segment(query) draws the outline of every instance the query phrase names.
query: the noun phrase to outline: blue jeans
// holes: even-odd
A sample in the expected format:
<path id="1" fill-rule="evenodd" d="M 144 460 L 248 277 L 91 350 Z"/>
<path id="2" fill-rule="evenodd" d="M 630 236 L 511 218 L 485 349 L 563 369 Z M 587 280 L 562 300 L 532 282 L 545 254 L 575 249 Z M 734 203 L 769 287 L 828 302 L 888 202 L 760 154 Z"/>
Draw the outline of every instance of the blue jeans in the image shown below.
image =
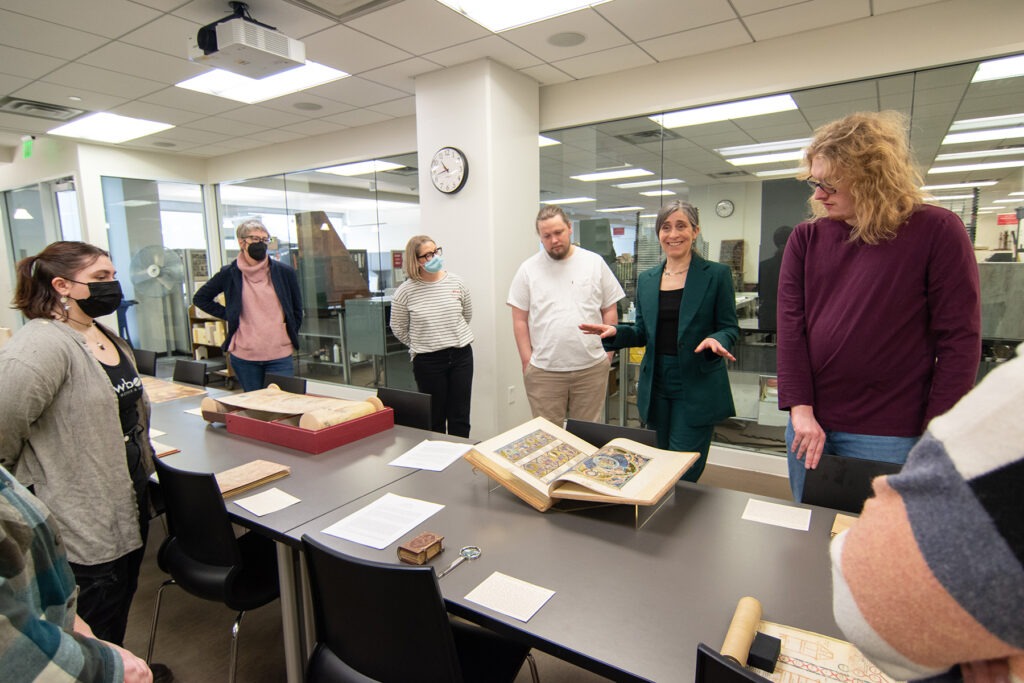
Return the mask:
<path id="1" fill-rule="evenodd" d="M 252 391 L 264 388 L 265 373 L 276 374 L 286 376 L 294 376 L 293 360 L 291 355 L 278 359 L 265 361 L 256 361 L 246 360 L 232 354 L 230 360 L 232 370 L 244 391 Z"/>
<path id="2" fill-rule="evenodd" d="M 909 452 L 918 441 L 919 437 L 882 436 L 825 430 L 826 437 L 823 453 L 828 454 L 901 464 L 905 463 Z M 785 437 L 786 438 L 789 479 L 794 501 L 801 502 L 806 475 L 805 459 L 797 459 L 792 449 L 795 433 L 791 419 L 787 425 Z"/>

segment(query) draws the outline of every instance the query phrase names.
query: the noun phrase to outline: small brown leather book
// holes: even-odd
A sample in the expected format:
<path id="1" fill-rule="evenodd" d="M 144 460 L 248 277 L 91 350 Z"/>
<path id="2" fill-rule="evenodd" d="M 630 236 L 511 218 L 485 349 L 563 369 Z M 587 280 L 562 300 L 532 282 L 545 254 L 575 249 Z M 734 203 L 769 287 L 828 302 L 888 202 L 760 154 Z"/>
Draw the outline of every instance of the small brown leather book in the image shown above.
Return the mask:
<path id="1" fill-rule="evenodd" d="M 403 562 L 419 565 L 424 564 L 443 550 L 443 536 L 430 532 L 424 532 L 399 546 L 397 551 L 399 559 Z"/>

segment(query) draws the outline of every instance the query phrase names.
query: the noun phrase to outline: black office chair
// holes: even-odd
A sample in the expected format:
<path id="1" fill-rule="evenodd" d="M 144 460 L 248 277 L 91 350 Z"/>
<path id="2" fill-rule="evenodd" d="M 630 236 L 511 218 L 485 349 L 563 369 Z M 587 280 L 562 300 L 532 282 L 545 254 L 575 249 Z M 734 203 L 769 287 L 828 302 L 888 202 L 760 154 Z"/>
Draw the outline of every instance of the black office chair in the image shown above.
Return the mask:
<path id="1" fill-rule="evenodd" d="M 158 591 L 146 661 L 151 662 L 163 591 L 168 585 L 176 584 L 194 596 L 223 604 L 238 612 L 232 629 L 229 674 L 229 683 L 234 682 L 236 671 L 238 634 L 241 620 L 246 611 L 268 604 L 279 596 L 276 549 L 269 538 L 250 532 L 236 539 L 215 476 L 209 473 L 194 473 L 176 469 L 156 458 L 154 462 L 165 502 L 169 534 L 158 552 L 158 565 L 172 577 L 163 583 Z"/>
<path id="2" fill-rule="evenodd" d="M 151 376 L 156 376 L 157 356 L 155 351 L 136 349 L 133 352 L 135 359 L 137 368 L 139 373 Z"/>
<path id="3" fill-rule="evenodd" d="M 450 622 L 433 567 L 373 562 L 346 556 L 305 535 L 302 539 L 309 574 L 317 642 L 307 668 L 306 683 L 402 683 L 406 682 L 513 681 L 525 660 L 529 662 L 534 683 L 539 679 L 528 647 L 505 639 L 490 631 L 457 619 Z"/>
<path id="4" fill-rule="evenodd" d="M 303 378 L 266 373 L 264 380 L 264 388 L 268 386 L 272 383 L 275 384 L 284 391 L 297 394 L 305 394 L 306 390 L 307 380 Z"/>
<path id="5" fill-rule="evenodd" d="M 180 382 L 202 386 L 206 386 L 207 382 L 207 378 L 206 365 L 199 361 L 180 359 L 176 359 L 172 378 L 176 382 Z"/>
<path id="6" fill-rule="evenodd" d="M 704 643 L 699 643 L 697 649 L 695 679 L 695 683 L 770 683 L 768 679 L 726 657 Z"/>
<path id="7" fill-rule="evenodd" d="M 566 420 L 565 430 L 595 446 L 599 447 L 616 438 L 626 438 L 651 447 L 657 447 L 657 433 L 653 430 L 635 427 L 627 427 L 580 420 L 570 418 Z"/>
<path id="8" fill-rule="evenodd" d="M 395 424 L 429 430 L 431 429 L 431 395 L 407 390 L 384 387 L 378 387 L 377 396 L 385 406 L 392 408 L 394 412 L 394 420 Z"/>
<path id="9" fill-rule="evenodd" d="M 833 455 L 823 454 L 816 468 L 807 470 L 802 499 L 803 503 L 821 506 L 856 514 L 860 513 L 866 500 L 873 495 L 872 481 L 875 477 L 898 473 L 902 468 L 901 464 Z"/>

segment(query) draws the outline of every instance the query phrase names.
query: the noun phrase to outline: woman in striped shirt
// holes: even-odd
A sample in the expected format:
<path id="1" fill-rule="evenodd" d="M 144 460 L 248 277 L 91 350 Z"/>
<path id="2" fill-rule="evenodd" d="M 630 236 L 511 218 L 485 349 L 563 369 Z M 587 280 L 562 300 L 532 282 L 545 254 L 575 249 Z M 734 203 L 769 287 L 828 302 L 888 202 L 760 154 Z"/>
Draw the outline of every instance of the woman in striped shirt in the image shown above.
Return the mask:
<path id="1" fill-rule="evenodd" d="M 405 250 L 404 269 L 408 277 L 395 291 L 391 308 L 390 326 L 395 336 L 410 349 L 418 391 L 431 395 L 431 429 L 435 432 L 467 437 L 470 431 L 470 410 L 473 363 L 471 344 L 474 338 L 469 326 L 472 315 L 471 295 L 462 279 L 444 269 L 442 250 L 429 236 L 419 235 L 410 238 Z"/>

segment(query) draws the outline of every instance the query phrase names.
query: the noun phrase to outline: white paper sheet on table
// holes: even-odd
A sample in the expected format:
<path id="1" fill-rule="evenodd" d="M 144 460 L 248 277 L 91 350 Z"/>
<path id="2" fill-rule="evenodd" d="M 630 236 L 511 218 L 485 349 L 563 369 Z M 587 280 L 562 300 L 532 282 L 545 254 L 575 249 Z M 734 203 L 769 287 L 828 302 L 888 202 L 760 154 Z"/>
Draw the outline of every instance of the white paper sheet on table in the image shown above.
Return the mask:
<path id="1" fill-rule="evenodd" d="M 468 600 L 524 622 L 527 622 L 556 592 L 498 572 L 494 572 L 464 597 Z"/>
<path id="2" fill-rule="evenodd" d="M 165 435 L 167 432 L 150 427 L 149 432 L 150 439 Z"/>
<path id="3" fill-rule="evenodd" d="M 232 502 L 258 516 L 262 516 L 289 507 L 301 500 L 275 487 L 248 497 L 238 499 Z"/>
<path id="4" fill-rule="evenodd" d="M 388 493 L 362 508 L 324 529 L 324 533 L 381 550 L 394 542 L 443 508 L 443 505 Z"/>
<path id="5" fill-rule="evenodd" d="M 811 517 L 811 509 L 767 502 L 750 498 L 742 515 L 742 519 L 752 521 L 804 531 L 808 530 Z"/>
<path id="6" fill-rule="evenodd" d="M 201 408 L 192 408 L 194 409 L 190 409 L 184 410 L 185 413 L 194 414 L 192 415 L 202 416 L 202 412 Z"/>
<path id="7" fill-rule="evenodd" d="M 472 448 L 471 444 L 432 440 L 424 440 L 389 463 L 389 465 L 435 471 L 441 471 L 463 456 L 466 452 Z"/>

